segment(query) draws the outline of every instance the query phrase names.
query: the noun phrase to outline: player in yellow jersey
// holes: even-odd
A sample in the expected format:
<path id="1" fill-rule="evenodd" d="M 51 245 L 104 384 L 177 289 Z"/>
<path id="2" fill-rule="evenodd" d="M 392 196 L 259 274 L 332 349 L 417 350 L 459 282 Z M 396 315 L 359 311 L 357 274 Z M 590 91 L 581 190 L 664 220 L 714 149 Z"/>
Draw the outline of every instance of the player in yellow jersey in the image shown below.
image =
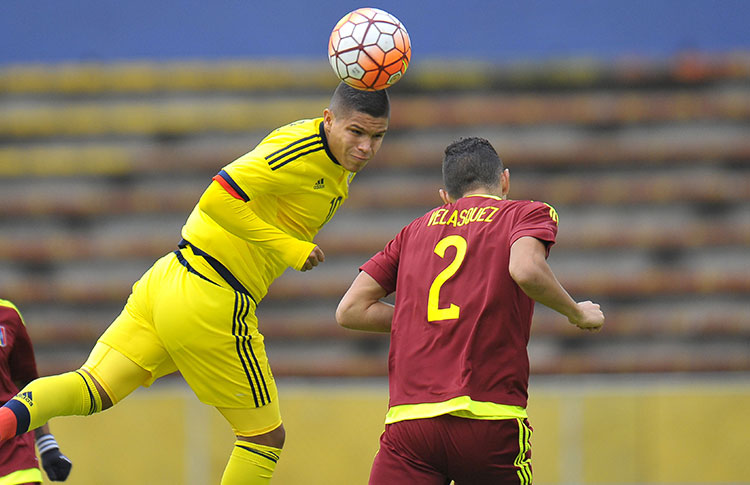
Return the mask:
<path id="1" fill-rule="evenodd" d="M 378 151 L 388 127 L 390 106 L 387 91 L 362 92 L 340 83 L 321 118 L 297 121 L 271 132 L 255 149 L 224 167 L 212 181 L 185 223 L 178 249 L 158 260 L 135 284 L 124 309 L 98 341 L 84 365 L 76 371 L 33 381 L 0 409 L 0 437 L 1 441 L 43 425 L 54 416 L 93 414 L 119 402 L 140 386 L 148 386 L 160 377 L 178 370 L 202 402 L 216 407 L 229 422 L 238 438 L 221 480 L 222 485 L 269 483 L 285 439 L 276 387 L 254 311 L 272 283 L 288 266 L 301 271 L 311 270 L 326 259 L 323 252 L 312 240 L 321 227 L 328 222 L 348 195 L 350 181 Z"/>

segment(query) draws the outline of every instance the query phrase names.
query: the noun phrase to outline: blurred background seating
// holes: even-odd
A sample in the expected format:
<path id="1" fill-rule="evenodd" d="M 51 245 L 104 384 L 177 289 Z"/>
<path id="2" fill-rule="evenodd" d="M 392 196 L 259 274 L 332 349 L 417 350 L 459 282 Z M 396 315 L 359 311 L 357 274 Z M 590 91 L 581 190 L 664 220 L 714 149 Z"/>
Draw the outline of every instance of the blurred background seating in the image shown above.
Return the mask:
<path id="1" fill-rule="evenodd" d="M 462 134 L 489 138 L 511 171 L 511 198 L 542 200 L 554 205 L 560 215 L 560 233 L 549 262 L 575 298 L 601 302 L 608 316 L 607 329 L 596 337 L 574 330 L 563 318 L 537 306 L 531 346 L 532 372 L 540 374 L 750 371 L 750 132 L 750 56 L 679 57 L 659 62 L 557 64 L 541 62 L 510 67 L 468 62 L 460 77 L 451 75 L 454 67 L 435 63 L 416 65 L 392 91 L 392 127 L 378 156 L 353 182 L 351 197 L 316 240 L 327 255 L 326 263 L 311 273 L 288 272 L 274 284 L 258 312 L 276 376 L 384 376 L 388 337 L 344 331 L 332 317 L 337 303 L 363 261 L 381 248 L 404 224 L 438 204 L 442 148 Z M 80 366 L 98 336 L 119 312 L 133 283 L 155 259 L 175 248 L 181 225 L 214 173 L 253 147 L 269 130 L 298 118 L 320 116 L 334 85 L 327 65 L 285 62 L 283 72 L 272 62 L 207 62 L 131 63 L 122 62 L 0 67 L 0 296 L 17 302 L 26 316 L 44 375 Z"/>

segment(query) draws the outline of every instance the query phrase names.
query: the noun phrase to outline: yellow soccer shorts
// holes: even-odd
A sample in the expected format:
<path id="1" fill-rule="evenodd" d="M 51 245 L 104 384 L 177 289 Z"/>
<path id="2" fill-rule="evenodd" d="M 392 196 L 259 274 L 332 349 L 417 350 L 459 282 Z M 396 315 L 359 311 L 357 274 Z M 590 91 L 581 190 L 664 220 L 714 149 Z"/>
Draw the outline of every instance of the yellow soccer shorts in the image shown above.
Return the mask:
<path id="1" fill-rule="evenodd" d="M 276 384 L 271 372 L 265 349 L 263 336 L 258 332 L 258 322 L 255 315 L 256 305 L 250 296 L 217 285 L 189 271 L 173 252 L 157 261 L 136 283 L 123 311 L 100 338 L 98 342 L 116 350 L 150 373 L 151 377 L 142 385 L 149 386 L 160 377 L 178 370 L 201 401 L 218 408 L 232 424 L 237 434 L 251 436 L 273 430 L 281 424 Z"/>

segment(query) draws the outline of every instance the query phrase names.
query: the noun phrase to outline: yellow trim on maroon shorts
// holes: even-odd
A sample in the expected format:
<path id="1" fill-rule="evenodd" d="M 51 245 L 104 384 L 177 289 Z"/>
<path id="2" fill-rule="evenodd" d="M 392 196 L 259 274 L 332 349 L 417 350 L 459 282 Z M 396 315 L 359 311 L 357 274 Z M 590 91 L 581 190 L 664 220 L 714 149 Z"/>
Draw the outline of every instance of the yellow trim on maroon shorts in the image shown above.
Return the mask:
<path id="1" fill-rule="evenodd" d="M 389 409 L 385 419 L 386 424 L 407 420 L 428 418 L 448 414 L 464 418 L 494 420 L 519 418 L 525 420 L 528 416 L 525 408 L 518 406 L 507 405 L 489 402 L 475 401 L 468 396 L 460 396 L 443 402 L 410 404 L 394 406 Z"/>
<path id="2" fill-rule="evenodd" d="M 0 478 L 0 485 L 13 485 L 21 483 L 41 483 L 43 479 L 39 468 L 28 468 L 30 469 L 19 470 L 11 473 Z"/>
<path id="3" fill-rule="evenodd" d="M 527 485 L 531 484 L 533 480 L 531 466 L 531 459 L 528 453 L 531 447 L 530 444 L 530 439 L 532 434 L 531 430 L 522 419 L 517 419 L 519 430 L 519 453 L 514 461 L 514 465 L 517 469 L 517 473 L 521 485 Z"/>

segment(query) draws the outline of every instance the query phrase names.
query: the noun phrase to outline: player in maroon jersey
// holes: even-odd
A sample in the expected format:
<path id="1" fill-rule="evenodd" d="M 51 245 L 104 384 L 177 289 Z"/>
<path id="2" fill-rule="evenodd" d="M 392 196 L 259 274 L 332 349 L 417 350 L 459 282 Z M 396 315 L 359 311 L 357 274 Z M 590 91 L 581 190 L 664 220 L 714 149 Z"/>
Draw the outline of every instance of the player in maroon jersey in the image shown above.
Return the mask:
<path id="1" fill-rule="evenodd" d="M 50 432 L 47 424 L 31 433 L 26 433 L 0 443 L 0 484 L 23 484 L 42 483 L 42 477 L 34 447 L 34 437 L 36 437 L 36 444 L 42 459 L 42 465 L 51 481 L 66 481 L 72 466 L 71 461 L 61 453 L 54 437 Z M 17 308 L 9 301 L 0 299 L 0 400 L 4 403 L 16 396 L 20 388 L 38 377 L 33 347 L 22 318 Z"/>
<path id="2" fill-rule="evenodd" d="M 491 144 L 482 138 L 464 138 L 446 147 L 443 163 L 444 188 L 439 191 L 445 204 L 408 224 L 383 250 L 367 261 L 336 309 L 336 319 L 342 326 L 358 330 L 390 332 L 389 377 L 390 402 L 380 446 L 370 475 L 370 485 L 401 483 L 436 484 L 527 484 L 532 482 L 529 439 L 531 434 L 526 412 L 529 366 L 527 348 L 535 300 L 557 311 L 580 329 L 598 330 L 605 320 L 598 304 L 573 300 L 556 278 L 545 260 L 556 236 L 558 217 L 553 207 L 540 202 L 508 200 L 509 174 Z M 395 291 L 395 307 L 380 300 Z"/>

